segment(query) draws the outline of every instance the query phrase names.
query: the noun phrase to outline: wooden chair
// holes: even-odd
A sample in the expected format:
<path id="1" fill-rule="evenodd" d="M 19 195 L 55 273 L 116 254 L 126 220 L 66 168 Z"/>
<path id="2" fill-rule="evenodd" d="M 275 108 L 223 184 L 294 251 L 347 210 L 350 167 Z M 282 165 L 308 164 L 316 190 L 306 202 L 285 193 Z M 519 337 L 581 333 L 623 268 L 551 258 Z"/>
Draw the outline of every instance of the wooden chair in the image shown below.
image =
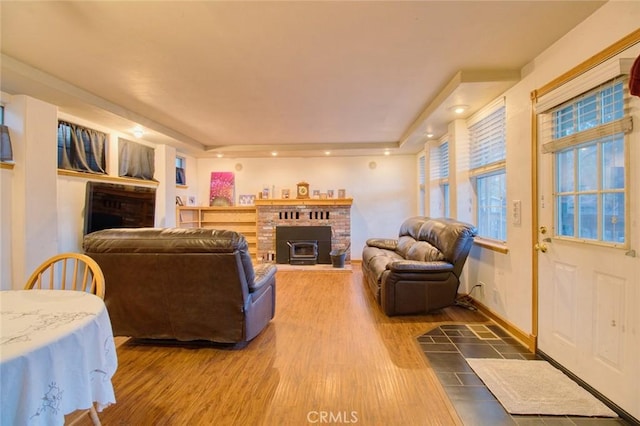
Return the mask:
<path id="1" fill-rule="evenodd" d="M 27 289 L 57 289 L 64 290 L 83 291 L 92 293 L 104 300 L 105 282 L 104 276 L 100 267 L 93 259 L 86 255 L 78 253 L 63 253 L 54 256 L 48 259 L 44 262 L 31 274 L 24 288 Z M 101 425 L 95 406 L 93 404 L 87 412 L 91 418 L 93 424 L 97 426 Z M 83 417 L 78 417 L 69 424 L 72 425 L 78 422 Z"/>
<path id="2" fill-rule="evenodd" d="M 85 254 L 75 253 L 63 253 L 52 257 L 41 264 L 31 275 L 27 281 L 24 289 L 58 289 L 91 292 L 104 300 L 105 284 L 104 276 L 98 264 L 91 258 Z"/>

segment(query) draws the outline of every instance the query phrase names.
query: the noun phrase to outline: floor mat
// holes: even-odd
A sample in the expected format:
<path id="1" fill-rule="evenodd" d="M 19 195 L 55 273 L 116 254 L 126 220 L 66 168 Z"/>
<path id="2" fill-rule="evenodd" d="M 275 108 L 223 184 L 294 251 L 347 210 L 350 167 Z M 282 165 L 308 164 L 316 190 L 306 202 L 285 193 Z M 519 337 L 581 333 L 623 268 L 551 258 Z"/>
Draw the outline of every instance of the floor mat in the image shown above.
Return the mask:
<path id="1" fill-rule="evenodd" d="M 545 361 L 537 360 L 490 359 L 468 358 L 467 362 L 507 411 L 512 414 L 569 415 L 580 416 L 617 417 L 617 414 L 555 367 Z"/>

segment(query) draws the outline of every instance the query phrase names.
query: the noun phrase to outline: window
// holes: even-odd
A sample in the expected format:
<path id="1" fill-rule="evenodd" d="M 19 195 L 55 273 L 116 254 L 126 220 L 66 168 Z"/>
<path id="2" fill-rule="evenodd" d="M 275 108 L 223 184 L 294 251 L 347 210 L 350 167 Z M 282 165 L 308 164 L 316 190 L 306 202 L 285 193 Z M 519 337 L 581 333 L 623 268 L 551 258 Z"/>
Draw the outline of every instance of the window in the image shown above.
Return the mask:
<path id="1" fill-rule="evenodd" d="M 13 162 L 13 155 L 11 142 L 9 128 L 4 123 L 4 106 L 0 106 L 0 162 Z"/>
<path id="2" fill-rule="evenodd" d="M 186 167 L 186 162 L 185 158 L 177 156 L 176 159 L 176 184 L 179 185 L 186 185 L 186 177 L 185 173 Z"/>
<path id="3" fill-rule="evenodd" d="M 147 180 L 153 180 L 155 170 L 154 155 L 154 149 L 150 147 L 137 143 L 123 139 L 119 139 L 119 176 L 123 176 Z"/>
<path id="4" fill-rule="evenodd" d="M 625 115 L 626 105 L 625 87 L 627 81 L 618 77 L 549 111 L 546 115 L 544 134 L 550 135 L 543 146 L 543 152 L 552 152 L 554 156 L 554 178 L 555 234 L 560 237 L 623 246 L 626 242 L 627 216 L 626 165 L 628 154 L 624 135 L 631 130 L 631 118 Z"/>
<path id="5" fill-rule="evenodd" d="M 439 192 L 436 195 L 437 199 L 442 203 L 439 209 L 438 213 L 444 217 L 450 217 L 449 184 L 449 157 L 448 140 L 445 139 L 441 144 L 431 149 L 431 180 L 437 183 L 433 188 Z"/>
<path id="6" fill-rule="evenodd" d="M 500 99 L 499 101 L 491 105 L 468 121 L 470 144 L 470 174 L 475 182 L 476 200 L 476 219 L 479 236 L 506 242 L 506 171 L 505 167 L 506 153 L 506 114 L 504 100 Z"/>
<path id="7" fill-rule="evenodd" d="M 107 135 L 101 132 L 71 123 L 60 121 L 58 123 L 58 168 L 93 173 L 106 174 L 106 154 L 105 154 Z"/>

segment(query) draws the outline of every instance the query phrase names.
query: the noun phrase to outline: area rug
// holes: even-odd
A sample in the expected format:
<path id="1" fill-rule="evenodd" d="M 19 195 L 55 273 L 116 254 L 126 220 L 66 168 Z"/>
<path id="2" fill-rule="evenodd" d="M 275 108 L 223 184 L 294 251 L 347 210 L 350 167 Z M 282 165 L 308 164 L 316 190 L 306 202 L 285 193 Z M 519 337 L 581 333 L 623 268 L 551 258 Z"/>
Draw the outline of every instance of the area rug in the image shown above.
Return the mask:
<path id="1" fill-rule="evenodd" d="M 468 363 L 479 377 L 503 406 L 508 413 L 516 414 L 560 415 L 599 417 L 617 417 L 617 414 L 555 367 L 545 361 L 539 360 L 523 360 L 467 358 Z"/>

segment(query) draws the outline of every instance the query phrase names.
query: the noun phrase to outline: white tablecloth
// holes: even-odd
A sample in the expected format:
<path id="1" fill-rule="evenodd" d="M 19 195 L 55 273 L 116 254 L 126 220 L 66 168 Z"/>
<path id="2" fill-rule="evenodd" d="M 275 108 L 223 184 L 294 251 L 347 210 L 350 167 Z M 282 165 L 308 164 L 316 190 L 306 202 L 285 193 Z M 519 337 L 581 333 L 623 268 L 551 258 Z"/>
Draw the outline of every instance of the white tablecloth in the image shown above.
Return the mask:
<path id="1" fill-rule="evenodd" d="M 0 425 L 64 425 L 64 415 L 79 409 L 88 409 L 95 400 L 99 411 L 106 406 L 116 402 L 111 379 L 117 368 L 117 360 L 110 320 L 103 301 L 95 295 L 78 291 L 44 290 L 21 290 L 17 291 L 0 291 L 0 374 L 1 390 Z"/>

